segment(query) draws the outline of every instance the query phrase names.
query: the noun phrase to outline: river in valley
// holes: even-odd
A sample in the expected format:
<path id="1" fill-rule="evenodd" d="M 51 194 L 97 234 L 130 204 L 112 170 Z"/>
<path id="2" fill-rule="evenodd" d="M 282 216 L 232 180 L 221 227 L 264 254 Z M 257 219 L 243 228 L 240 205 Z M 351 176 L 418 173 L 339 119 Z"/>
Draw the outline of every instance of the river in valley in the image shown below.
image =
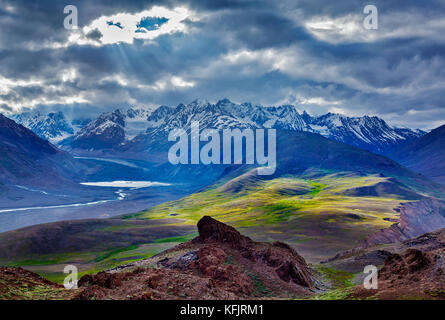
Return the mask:
<path id="1" fill-rule="evenodd" d="M 67 196 L 61 203 L 54 204 L 18 207 L 2 207 L 0 199 L 0 232 L 4 232 L 38 224 L 67 220 L 72 220 L 96 218 L 106 218 L 119 215 L 138 212 L 164 202 L 180 198 L 193 191 L 192 187 L 187 185 L 145 180 L 125 180 L 128 176 L 128 172 L 124 168 L 138 169 L 144 172 L 146 179 L 149 169 L 133 163 L 128 160 L 105 159 L 95 158 L 80 158 L 85 161 L 96 162 L 111 168 L 106 168 L 113 172 L 113 179 L 107 180 L 105 176 L 100 177 L 103 181 L 87 181 L 79 184 L 80 188 L 90 188 L 91 198 L 87 201 L 73 201 L 74 197 Z M 49 194 L 45 190 L 31 189 L 21 186 L 15 186 L 21 189 L 26 189 L 37 197 L 42 197 Z M 97 193 L 97 200 L 93 197 Z M 123 174 L 119 178 L 119 172 Z"/>

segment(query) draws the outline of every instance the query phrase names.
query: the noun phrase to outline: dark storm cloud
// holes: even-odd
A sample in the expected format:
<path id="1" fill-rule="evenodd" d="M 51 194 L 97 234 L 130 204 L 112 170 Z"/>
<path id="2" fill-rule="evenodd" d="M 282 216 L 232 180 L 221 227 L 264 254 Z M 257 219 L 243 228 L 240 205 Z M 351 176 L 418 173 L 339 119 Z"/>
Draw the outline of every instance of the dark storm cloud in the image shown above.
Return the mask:
<path id="1" fill-rule="evenodd" d="M 429 128 L 444 120 L 445 103 L 442 96 L 445 88 L 445 40 L 441 18 L 445 12 L 445 3 L 441 1 L 373 1 L 379 10 L 379 30 L 367 34 L 357 23 L 350 33 L 340 33 L 349 28 L 328 31 L 312 30 L 311 23 L 320 19 L 340 24 L 353 19 L 361 19 L 366 1 L 343 0 L 257 1 L 250 0 L 128 1 L 113 0 L 103 1 L 76 0 L 69 3 L 78 6 L 80 29 L 98 18 L 124 12 L 134 14 L 158 5 L 172 9 L 181 6 L 189 8 L 196 16 L 183 21 L 188 31 L 162 35 L 151 41 L 136 39 L 131 43 L 119 43 L 95 46 L 68 42 L 72 32 L 63 28 L 63 9 L 66 3 L 60 1 L 0 0 L 0 109 L 6 112 L 27 106 L 44 110 L 58 109 L 87 114 L 129 105 L 153 105 L 186 103 L 198 97 L 214 100 L 226 97 L 238 102 L 249 101 L 262 104 L 295 103 L 300 110 L 307 109 L 313 113 L 336 111 L 357 115 L 378 114 L 393 123 L 416 127 Z M 100 30 L 95 29 L 84 35 L 86 39 L 99 45 L 103 35 Z"/>

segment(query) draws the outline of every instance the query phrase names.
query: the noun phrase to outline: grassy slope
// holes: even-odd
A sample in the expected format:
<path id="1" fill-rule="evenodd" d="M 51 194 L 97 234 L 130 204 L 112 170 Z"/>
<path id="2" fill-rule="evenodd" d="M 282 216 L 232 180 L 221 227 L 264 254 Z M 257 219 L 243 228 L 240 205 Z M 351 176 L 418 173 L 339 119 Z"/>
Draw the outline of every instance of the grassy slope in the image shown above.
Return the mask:
<path id="1" fill-rule="evenodd" d="M 195 235 L 195 227 L 187 226 L 181 226 L 180 220 L 166 219 L 156 221 L 135 219 L 125 220 L 114 218 L 112 219 L 90 220 L 84 220 L 69 222 L 60 222 L 34 226 L 0 234 L 0 265 L 9 266 L 22 266 L 43 276 L 50 280 L 61 283 L 65 276 L 63 272 L 65 265 L 72 264 L 78 268 L 80 275 L 96 272 L 141 259 L 150 257 L 167 249 L 177 244 L 188 240 Z"/>
<path id="2" fill-rule="evenodd" d="M 52 284 L 48 284 L 44 279 L 40 279 L 29 274 L 29 272 L 23 273 L 19 272 L 15 274 L 9 273 L 5 273 L 3 268 L 1 271 L 0 284 L 0 300 L 64 300 L 71 299 L 74 294 L 74 292 L 66 290 L 62 287 L 58 287 Z"/>
<path id="3" fill-rule="evenodd" d="M 385 219 L 395 219 L 399 214 L 393 210 L 406 200 L 396 195 L 376 196 L 346 196 L 346 192 L 356 188 L 373 186 L 388 180 L 377 175 L 362 176 L 337 173 L 309 179 L 293 176 L 282 177 L 266 181 L 259 181 L 238 192 L 228 192 L 225 185 L 188 196 L 183 199 L 162 204 L 147 211 L 125 217 L 129 219 L 135 218 L 144 219 L 163 219 L 169 217 L 182 219 L 184 224 L 194 225 L 203 215 L 210 215 L 216 219 L 231 224 L 244 233 L 259 241 L 281 240 L 292 244 L 310 261 L 315 262 L 339 251 L 349 249 L 368 234 L 389 226 L 393 223 Z"/>

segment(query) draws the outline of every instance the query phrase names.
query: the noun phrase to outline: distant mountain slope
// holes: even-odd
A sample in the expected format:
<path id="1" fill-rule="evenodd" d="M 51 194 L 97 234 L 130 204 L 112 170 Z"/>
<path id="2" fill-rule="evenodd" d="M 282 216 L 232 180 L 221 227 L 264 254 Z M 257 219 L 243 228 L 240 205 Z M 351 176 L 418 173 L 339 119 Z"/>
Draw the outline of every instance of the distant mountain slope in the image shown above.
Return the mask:
<path id="1" fill-rule="evenodd" d="M 391 177 L 404 180 L 408 184 L 422 186 L 427 186 L 433 193 L 437 186 L 443 192 L 445 189 L 439 185 L 404 167 L 395 161 L 385 156 L 374 154 L 368 151 L 352 146 L 325 138 L 313 133 L 285 131 L 280 131 L 277 135 L 277 160 L 278 164 L 277 169 L 277 173 L 301 173 L 311 168 L 315 168 L 324 170 L 345 171 L 352 171 L 361 173 L 380 174 Z"/>
<path id="2" fill-rule="evenodd" d="M 50 185 L 55 186 L 63 182 L 67 182 L 76 176 L 79 171 L 78 163 L 69 155 L 59 150 L 47 141 L 38 136 L 30 130 L 8 118 L 0 114 L 0 182 L 5 183 L 18 183 L 26 185 Z"/>
<path id="3" fill-rule="evenodd" d="M 103 114 L 98 118 L 90 123 L 80 130 L 78 134 L 74 138 L 71 143 L 71 146 L 75 148 L 92 149 L 117 147 L 125 141 L 125 130 L 124 132 L 125 121 L 124 116 L 120 110 L 113 111 L 115 112 Z"/>
<path id="4" fill-rule="evenodd" d="M 291 242 L 307 256 L 317 259 L 349 247 L 371 234 L 400 222 L 400 204 L 431 198 L 445 200 L 445 187 L 438 184 L 384 156 L 374 154 L 365 150 L 328 139 L 314 133 L 280 130 L 277 134 L 277 170 L 272 176 L 257 176 L 254 165 L 234 166 L 177 166 L 166 164 L 160 166 L 159 174 L 177 179 L 206 179 L 210 176 L 222 178 L 214 184 L 197 193 L 177 201 L 165 203 L 144 212 L 129 217 L 132 218 L 167 218 L 171 216 L 189 221 L 196 221 L 206 213 L 240 227 L 246 228 L 246 233 L 261 239 L 272 237 L 276 240 Z M 413 217 L 408 226 L 416 233 L 420 230 L 445 227 L 445 220 L 427 220 L 420 214 Z M 322 241 L 323 237 L 329 237 L 329 240 Z M 417 217 L 419 221 L 412 223 Z"/>
<path id="5" fill-rule="evenodd" d="M 39 111 L 35 112 L 27 112 L 13 116 L 12 118 L 13 120 L 31 130 L 39 136 L 53 143 L 56 143 L 74 134 L 75 130 L 71 124 L 69 124 L 62 112 L 52 113 L 48 113 L 47 115 L 43 115 Z"/>
<path id="6" fill-rule="evenodd" d="M 429 133 L 419 138 L 397 152 L 393 157 L 405 166 L 430 178 L 440 183 L 445 184 L 445 125 L 442 126 L 433 130 Z"/>
<path id="7" fill-rule="evenodd" d="M 274 177 L 285 174 L 301 174 L 312 169 L 336 172 L 341 171 L 350 171 L 365 174 L 381 174 L 387 177 L 397 178 L 401 182 L 415 188 L 421 193 L 425 190 L 440 197 L 444 195 L 445 188 L 402 166 L 392 159 L 346 144 L 331 140 L 315 133 L 286 130 L 278 130 L 277 134 L 276 149 L 277 168 Z M 141 144 L 136 144 L 137 138 L 129 146 L 128 152 L 134 152 L 144 150 L 149 150 L 150 157 L 156 155 L 159 160 L 158 170 L 153 173 L 157 179 L 163 177 L 167 179 L 185 181 L 192 179 L 209 180 L 210 183 L 225 175 L 235 176 L 257 165 L 183 165 L 179 166 L 170 164 L 167 159 L 167 153 L 173 142 L 168 142 L 165 136 L 155 136 L 155 139 L 147 139 L 154 136 L 147 136 L 145 140 L 137 141 Z"/>

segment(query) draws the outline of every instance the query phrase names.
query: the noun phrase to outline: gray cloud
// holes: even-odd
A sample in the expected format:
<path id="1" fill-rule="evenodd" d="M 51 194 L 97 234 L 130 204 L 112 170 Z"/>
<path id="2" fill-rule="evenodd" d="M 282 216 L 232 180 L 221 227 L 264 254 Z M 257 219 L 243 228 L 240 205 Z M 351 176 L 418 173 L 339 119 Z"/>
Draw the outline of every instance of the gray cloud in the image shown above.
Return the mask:
<path id="1" fill-rule="evenodd" d="M 79 8 L 79 27 L 88 25 L 97 18 L 124 12 L 134 14 L 158 5 L 172 9 L 181 6 L 188 7 L 198 18 L 185 20 L 187 32 L 166 33 L 150 41 L 137 39 L 132 42 L 97 46 L 68 43 L 72 32 L 63 28 L 63 3 L 59 1 L 2 0 L 0 14 L 0 39 L 0 108 L 4 113 L 28 107 L 46 110 L 59 109 L 87 115 L 127 105 L 174 105 L 200 97 L 215 101 L 223 97 L 240 102 L 249 101 L 260 104 L 295 103 L 300 110 L 306 109 L 313 113 L 337 111 L 353 115 L 376 114 L 393 124 L 425 128 L 431 128 L 445 121 L 445 103 L 442 96 L 445 88 L 445 39 L 440 21 L 445 12 L 444 1 L 374 1 L 380 12 L 380 28 L 371 35 L 359 28 L 347 33 L 339 34 L 337 29 L 331 30 L 327 37 L 308 28 L 311 22 L 320 19 L 342 23 L 361 18 L 365 2 L 348 0 L 330 1 L 326 0 L 278 1 L 238 1 L 234 0 L 158 1 L 70 1 Z M 85 37 L 98 43 L 102 36 L 99 30 L 92 30 Z"/>

